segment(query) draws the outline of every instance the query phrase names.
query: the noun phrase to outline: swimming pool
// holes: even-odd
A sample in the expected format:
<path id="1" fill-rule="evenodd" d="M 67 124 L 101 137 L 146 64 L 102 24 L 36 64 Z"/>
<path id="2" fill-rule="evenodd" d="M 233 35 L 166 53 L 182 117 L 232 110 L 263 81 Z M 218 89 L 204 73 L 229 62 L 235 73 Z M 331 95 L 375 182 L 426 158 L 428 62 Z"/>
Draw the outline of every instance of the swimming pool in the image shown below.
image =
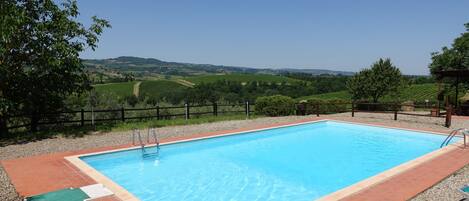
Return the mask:
<path id="1" fill-rule="evenodd" d="M 161 146 L 159 157 L 143 157 L 140 149 L 123 151 L 80 157 L 86 163 L 127 190 L 142 201 L 165 200 L 169 201 L 178 200 L 273 200 L 314 200 L 396 166 L 438 149 L 445 136 L 419 132 L 330 121 L 317 122 L 252 132 L 248 133 L 166 145 Z"/>

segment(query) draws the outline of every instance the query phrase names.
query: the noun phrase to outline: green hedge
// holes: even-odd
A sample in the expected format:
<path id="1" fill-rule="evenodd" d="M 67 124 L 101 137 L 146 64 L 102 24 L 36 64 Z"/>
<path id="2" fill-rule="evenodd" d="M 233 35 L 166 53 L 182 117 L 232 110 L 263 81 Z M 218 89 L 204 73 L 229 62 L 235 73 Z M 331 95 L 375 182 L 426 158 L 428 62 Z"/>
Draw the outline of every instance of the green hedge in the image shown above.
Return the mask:
<path id="1" fill-rule="evenodd" d="M 357 110 L 368 111 L 391 111 L 400 110 L 400 105 L 398 105 L 402 103 L 380 103 L 376 104 L 369 102 L 357 102 L 355 106 Z"/>
<path id="2" fill-rule="evenodd" d="M 322 114 L 335 113 L 346 112 L 350 101 L 342 99 L 331 99 L 325 100 L 323 99 L 311 98 L 300 104 L 304 104 L 304 107 L 306 114 L 316 114 L 317 110 L 319 110 L 319 113 Z"/>
<path id="3" fill-rule="evenodd" d="M 287 96 L 277 95 L 272 96 L 258 97 L 255 104 L 256 113 L 268 116 L 285 116 L 290 115 L 294 113 L 295 103 L 294 99 L 291 98 Z"/>

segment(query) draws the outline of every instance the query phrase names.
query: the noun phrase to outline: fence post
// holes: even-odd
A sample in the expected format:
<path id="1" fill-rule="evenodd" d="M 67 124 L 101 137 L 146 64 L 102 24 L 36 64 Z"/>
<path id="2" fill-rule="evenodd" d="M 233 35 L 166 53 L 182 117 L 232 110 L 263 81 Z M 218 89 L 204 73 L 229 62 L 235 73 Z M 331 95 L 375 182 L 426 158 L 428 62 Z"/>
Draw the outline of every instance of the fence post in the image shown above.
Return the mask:
<path id="1" fill-rule="evenodd" d="M 452 106 L 450 105 L 449 104 L 446 108 L 446 117 L 445 126 L 449 128 L 451 125 L 452 110 Z"/>
<path id="2" fill-rule="evenodd" d="M 354 117 L 355 109 L 355 104 L 356 103 L 352 102 L 352 117 Z"/>
<path id="3" fill-rule="evenodd" d="M 124 107 L 121 107 L 121 118 L 124 123 L 125 120 L 125 111 Z"/>
<path id="4" fill-rule="evenodd" d="M 81 126 L 84 126 L 84 122 L 85 124 L 84 119 L 84 110 L 82 107 L 81 112 L 81 119 L 80 123 L 81 121 Z"/>
<path id="5" fill-rule="evenodd" d="M 217 105 L 216 101 L 213 105 L 213 114 L 214 116 L 218 116 Z"/>
<path id="6" fill-rule="evenodd" d="M 190 118 L 189 113 L 189 106 L 186 102 L 185 107 L 185 119 L 188 120 Z"/>
<path id="7" fill-rule="evenodd" d="M 156 116 L 157 120 L 160 120 L 160 108 L 158 104 L 156 107 Z"/>
<path id="8" fill-rule="evenodd" d="M 319 103 L 317 103 L 315 104 L 316 116 L 319 117 Z"/>
<path id="9" fill-rule="evenodd" d="M 250 111 L 249 106 L 249 101 L 246 101 L 245 108 L 246 118 L 250 119 L 249 118 L 250 112 L 249 109 Z"/>

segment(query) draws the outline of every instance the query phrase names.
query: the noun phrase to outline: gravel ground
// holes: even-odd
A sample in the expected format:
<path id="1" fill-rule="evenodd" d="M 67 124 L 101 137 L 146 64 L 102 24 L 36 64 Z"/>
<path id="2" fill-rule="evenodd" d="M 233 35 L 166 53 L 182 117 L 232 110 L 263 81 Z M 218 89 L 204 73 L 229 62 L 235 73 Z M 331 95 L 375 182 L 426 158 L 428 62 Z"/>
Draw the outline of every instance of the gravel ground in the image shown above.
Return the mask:
<path id="1" fill-rule="evenodd" d="M 0 160 L 16 158 L 49 153 L 84 149 L 97 147 L 117 145 L 129 143 L 131 139 L 130 131 L 126 132 L 97 133 L 78 138 L 71 138 L 59 137 L 22 144 L 0 147 Z M 250 120 L 240 120 L 217 122 L 198 125 L 176 126 L 159 128 L 158 133 L 161 138 L 165 138 L 171 136 L 183 136 L 212 131 L 235 129 L 239 128 L 273 124 L 283 122 L 288 122 L 308 118 L 308 116 L 289 116 L 287 117 L 261 118 Z M 434 118 L 399 115 L 397 121 L 392 120 L 394 114 L 382 114 L 356 113 L 353 119 L 348 112 L 340 114 L 328 115 L 341 120 L 361 120 L 367 122 L 385 123 L 391 126 L 404 126 L 418 129 L 420 128 L 442 130 L 450 130 L 442 126 L 444 123 L 444 118 Z M 469 182 L 469 166 L 466 167 L 418 196 L 413 200 L 461 200 L 463 195 L 456 190 L 458 188 Z M 17 201 L 21 200 L 18 196 L 1 166 L 0 167 L 0 200 L 5 201 Z M 469 121 L 453 119 L 453 128 L 465 127 L 469 128 Z"/>
<path id="2" fill-rule="evenodd" d="M 448 201 L 458 201 L 464 198 L 469 198 L 469 196 L 465 195 L 461 192 L 457 190 L 465 185 L 469 184 L 469 165 L 466 165 L 464 168 L 458 171 L 444 180 L 412 199 L 414 201 L 427 201 L 431 200 Z"/>

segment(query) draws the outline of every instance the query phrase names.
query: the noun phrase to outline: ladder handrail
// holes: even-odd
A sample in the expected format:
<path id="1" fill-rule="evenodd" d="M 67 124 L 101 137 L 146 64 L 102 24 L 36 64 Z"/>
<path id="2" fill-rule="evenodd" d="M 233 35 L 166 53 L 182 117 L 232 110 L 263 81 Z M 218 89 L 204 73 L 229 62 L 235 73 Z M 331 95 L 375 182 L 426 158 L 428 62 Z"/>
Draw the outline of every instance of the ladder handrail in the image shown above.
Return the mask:
<path id="1" fill-rule="evenodd" d="M 157 136 L 155 128 L 150 128 L 148 129 L 147 138 L 147 143 L 150 143 L 150 134 L 154 139 L 154 141 L 156 145 L 157 149 L 159 149 L 159 140 Z"/>
<path id="2" fill-rule="evenodd" d="M 465 148 L 466 146 L 466 135 L 469 135 L 469 130 L 465 128 L 459 128 L 454 130 L 448 135 L 440 146 L 440 148 L 444 146 L 447 146 L 449 143 L 458 133 L 463 135 L 464 145 Z"/>
<path id="3" fill-rule="evenodd" d="M 135 136 L 139 137 L 138 138 L 138 141 L 144 156 L 145 156 L 149 153 L 146 153 L 145 145 L 152 143 L 151 142 L 150 137 L 151 135 L 154 139 L 155 144 L 157 149 L 156 154 L 159 155 L 159 148 L 160 150 L 159 144 L 159 140 L 157 136 L 155 128 L 149 128 L 147 134 L 147 140 L 146 138 L 147 144 L 145 144 L 142 138 L 140 130 L 136 128 L 134 128 L 132 134 L 132 143 L 133 145 L 137 145 L 135 141 Z"/>
<path id="4" fill-rule="evenodd" d="M 146 138 L 147 144 L 150 144 L 151 142 L 150 137 L 152 136 L 156 145 L 156 153 L 147 153 L 145 148 L 146 144 L 143 142 L 140 130 L 136 128 L 133 128 L 132 137 L 132 144 L 135 145 L 136 145 L 135 138 L 136 135 L 138 137 L 138 141 L 142 151 L 143 157 L 149 156 L 155 154 L 156 154 L 157 157 L 159 157 L 160 144 L 156 132 L 155 128 L 148 128 L 147 135 L 147 140 Z"/>

